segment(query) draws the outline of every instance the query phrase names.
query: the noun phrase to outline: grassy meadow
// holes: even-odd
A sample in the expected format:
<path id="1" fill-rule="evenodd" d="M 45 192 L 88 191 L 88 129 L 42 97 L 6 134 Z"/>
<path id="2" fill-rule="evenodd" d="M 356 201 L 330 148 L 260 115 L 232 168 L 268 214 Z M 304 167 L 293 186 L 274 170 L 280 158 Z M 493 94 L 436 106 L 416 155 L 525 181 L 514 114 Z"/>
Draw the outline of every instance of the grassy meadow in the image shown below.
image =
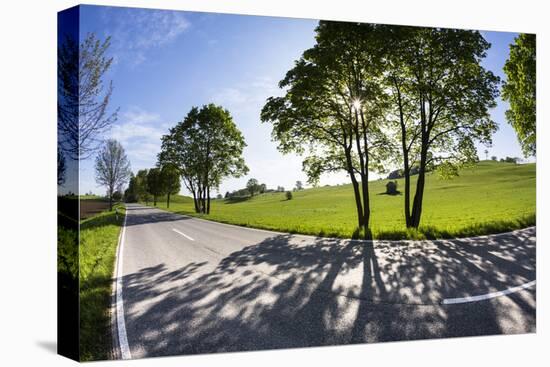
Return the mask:
<path id="1" fill-rule="evenodd" d="M 114 209 L 111 213 L 107 210 L 87 219 L 81 220 L 80 246 L 80 356 L 83 361 L 103 359 L 109 359 L 112 341 L 111 336 L 109 311 L 111 299 L 112 280 L 119 234 L 124 218 L 124 207 L 119 205 L 119 214 L 117 220 Z"/>
<path id="2" fill-rule="evenodd" d="M 459 176 L 449 180 L 442 179 L 435 173 L 427 174 L 421 225 L 418 231 L 406 230 L 404 222 L 404 198 L 403 194 L 392 196 L 384 194 L 387 180 L 370 181 L 371 209 L 371 227 L 373 239 L 394 239 L 451 238 L 503 232 L 535 224 L 536 202 L 536 164 L 519 164 L 488 161 L 482 161 L 474 166 L 461 170 Z M 268 193 L 247 198 L 212 200 L 210 215 L 199 215 L 194 213 L 192 198 L 178 196 L 172 199 L 168 210 L 221 222 L 285 232 L 347 238 L 360 236 L 356 229 L 357 223 L 352 187 L 348 184 L 315 188 L 293 192 L 293 200 L 286 200 L 284 192 Z M 166 209 L 166 202 L 160 199 L 156 207 Z M 398 190 L 402 191 L 404 186 L 403 179 L 398 179 Z M 410 192 L 414 193 L 414 184 Z"/>

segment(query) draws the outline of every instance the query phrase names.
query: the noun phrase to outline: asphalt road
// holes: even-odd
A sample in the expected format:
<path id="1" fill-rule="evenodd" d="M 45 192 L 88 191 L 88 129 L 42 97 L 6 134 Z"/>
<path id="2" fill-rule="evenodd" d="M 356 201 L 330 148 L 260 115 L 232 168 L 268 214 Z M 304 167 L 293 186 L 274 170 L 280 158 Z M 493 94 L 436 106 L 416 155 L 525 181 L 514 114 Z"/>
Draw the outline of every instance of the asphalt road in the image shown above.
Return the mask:
<path id="1" fill-rule="evenodd" d="M 536 310 L 535 273 L 535 227 L 500 235 L 447 241 L 376 241 L 372 244 L 359 241 L 328 239 L 255 230 L 186 217 L 135 204 L 128 207 L 121 268 L 121 297 L 128 345 L 132 358 L 187 354 L 240 351 L 465 336 L 535 332 Z"/>

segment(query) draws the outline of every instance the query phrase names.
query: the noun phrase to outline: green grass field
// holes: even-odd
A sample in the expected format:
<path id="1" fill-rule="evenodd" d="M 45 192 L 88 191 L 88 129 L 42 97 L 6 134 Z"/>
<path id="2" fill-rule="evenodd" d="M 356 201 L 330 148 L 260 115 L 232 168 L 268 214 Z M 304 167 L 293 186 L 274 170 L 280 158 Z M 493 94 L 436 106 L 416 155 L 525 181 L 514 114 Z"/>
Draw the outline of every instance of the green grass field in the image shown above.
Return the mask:
<path id="1" fill-rule="evenodd" d="M 105 211 L 97 215 L 81 221 L 80 245 L 80 356 L 82 361 L 108 359 L 111 348 L 110 322 L 109 309 L 111 302 L 111 292 L 113 271 L 119 234 L 123 222 L 124 214 L 123 206 L 119 206 L 119 215 L 117 220 L 114 212 Z"/>
<path id="2" fill-rule="evenodd" d="M 371 209 L 371 228 L 373 238 L 396 239 L 451 238 L 503 232 L 535 224 L 536 202 L 536 167 L 535 163 L 522 165 L 488 161 L 483 161 L 472 167 L 461 171 L 459 177 L 444 181 L 434 173 L 428 174 L 427 179 L 421 228 L 415 231 L 405 229 L 403 209 L 403 195 L 390 196 L 384 194 L 387 180 L 370 181 Z M 242 200 L 213 200 L 210 215 L 198 215 L 194 213 L 192 199 L 185 197 L 173 198 L 169 211 L 203 217 L 211 220 L 240 225 L 286 232 L 346 238 L 359 236 L 356 230 L 356 212 L 351 184 L 308 189 L 293 193 L 293 200 L 285 200 L 285 193 L 269 193 Z M 166 209 L 166 202 L 160 199 L 157 206 Z M 398 190 L 403 190 L 403 179 L 398 181 Z"/>

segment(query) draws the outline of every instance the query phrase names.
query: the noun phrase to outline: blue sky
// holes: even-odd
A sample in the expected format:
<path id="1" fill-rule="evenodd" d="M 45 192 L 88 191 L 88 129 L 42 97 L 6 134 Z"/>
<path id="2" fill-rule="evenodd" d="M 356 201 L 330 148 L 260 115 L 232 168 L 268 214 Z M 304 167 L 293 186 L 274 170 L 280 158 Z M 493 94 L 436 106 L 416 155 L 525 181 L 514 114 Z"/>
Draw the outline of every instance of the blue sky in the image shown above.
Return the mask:
<path id="1" fill-rule="evenodd" d="M 228 108 L 248 144 L 244 152 L 245 160 L 250 169 L 249 175 L 239 179 L 225 179 L 220 188 L 221 194 L 244 187 L 247 180 L 253 177 L 273 188 L 280 185 L 291 189 L 297 180 L 307 181 L 301 169 L 301 158 L 294 155 L 282 155 L 271 140 L 271 125 L 260 123 L 259 113 L 267 97 L 281 94 L 276 85 L 305 49 L 313 45 L 316 20 L 250 16 L 108 7 L 82 6 L 80 37 L 84 38 L 88 32 L 93 32 L 101 38 L 112 36 L 110 52 L 115 61 L 107 76 L 115 84 L 111 103 L 113 107 L 120 107 L 119 118 L 107 136 L 119 140 L 126 149 L 133 171 L 154 166 L 160 147 L 160 137 L 185 116 L 191 107 L 213 102 Z M 489 151 L 489 156 L 522 156 L 514 132 L 504 120 L 505 104 L 499 100 L 499 105 L 492 113 L 500 128 Z M 503 79 L 502 67 L 508 55 L 508 46 L 517 34 L 497 32 L 482 32 L 492 46 L 483 64 Z M 81 163 L 80 192 L 104 193 L 104 189 L 95 184 L 92 159 Z M 343 173 L 322 177 L 321 184 L 347 183 L 347 176 Z"/>

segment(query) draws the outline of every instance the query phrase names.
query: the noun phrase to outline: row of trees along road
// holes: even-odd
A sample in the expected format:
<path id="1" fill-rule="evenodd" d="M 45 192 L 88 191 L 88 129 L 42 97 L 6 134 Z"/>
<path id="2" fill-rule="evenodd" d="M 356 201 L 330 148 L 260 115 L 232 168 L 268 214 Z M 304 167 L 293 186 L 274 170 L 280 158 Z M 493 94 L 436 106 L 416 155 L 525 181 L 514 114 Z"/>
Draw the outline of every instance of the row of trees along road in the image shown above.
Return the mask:
<path id="1" fill-rule="evenodd" d="M 179 193 L 181 187 L 179 170 L 171 164 L 167 164 L 161 167 L 139 170 L 136 175 L 131 176 L 128 187 L 125 193 L 126 200 L 130 202 L 145 201 L 146 205 L 152 200 L 156 207 L 158 197 L 162 196 L 166 196 L 167 207 L 169 208 L 170 202 L 170 197 Z"/>
<path id="2" fill-rule="evenodd" d="M 193 107 L 184 119 L 174 127 L 170 129 L 168 134 L 163 136 L 161 150 L 158 156 L 159 166 L 170 165 L 176 167 L 186 187 L 193 195 L 195 212 L 200 213 L 210 214 L 211 190 L 218 189 L 222 180 L 227 177 L 240 177 L 248 172 L 248 168 L 245 163 L 242 154 L 245 144 L 244 137 L 235 124 L 228 110 L 213 104 L 209 104 L 201 107 Z"/>
<path id="3" fill-rule="evenodd" d="M 477 160 L 475 141 L 489 145 L 498 125 L 490 118 L 489 109 L 495 106 L 499 79 L 480 64 L 489 45 L 478 31 L 394 26 L 321 21 L 316 29 L 316 44 L 303 53 L 279 84 L 286 93 L 281 97 L 270 97 L 261 111 L 261 120 L 272 124 L 274 137 L 282 153 L 293 152 L 306 155 L 303 167 L 310 183 L 317 184 L 322 173 L 345 170 L 351 178 L 357 211 L 357 224 L 368 234 L 370 215 L 368 180 L 370 171 L 384 172 L 386 162 L 400 162 L 404 172 L 404 215 L 407 227 L 418 228 L 421 219 L 426 171 L 437 165 L 440 173 L 449 176 L 457 173 L 457 167 Z M 411 184 L 411 169 L 418 165 L 416 187 Z"/>

